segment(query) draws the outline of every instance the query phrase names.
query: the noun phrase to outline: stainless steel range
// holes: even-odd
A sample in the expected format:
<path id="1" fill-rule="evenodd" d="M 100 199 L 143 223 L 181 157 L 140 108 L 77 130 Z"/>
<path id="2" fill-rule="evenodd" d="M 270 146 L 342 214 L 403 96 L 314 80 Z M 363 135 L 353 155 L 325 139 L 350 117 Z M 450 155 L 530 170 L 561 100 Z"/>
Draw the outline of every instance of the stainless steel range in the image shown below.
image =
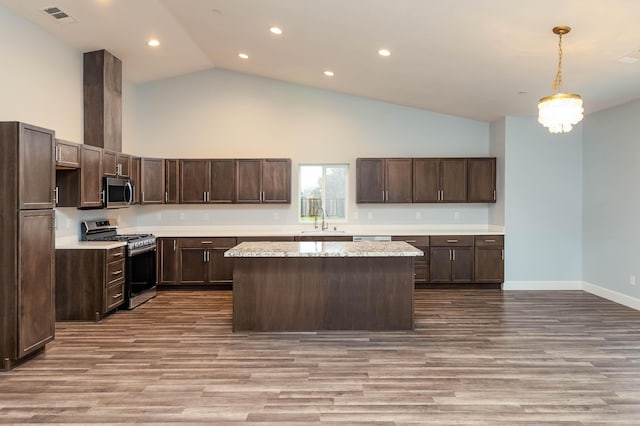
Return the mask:
<path id="1" fill-rule="evenodd" d="M 81 222 L 81 241 L 121 241 L 126 242 L 127 254 L 125 265 L 125 301 L 124 308 L 131 309 L 156 296 L 157 279 L 156 274 L 156 237 L 151 234 L 117 234 L 117 221 L 110 219 L 95 220 Z"/>

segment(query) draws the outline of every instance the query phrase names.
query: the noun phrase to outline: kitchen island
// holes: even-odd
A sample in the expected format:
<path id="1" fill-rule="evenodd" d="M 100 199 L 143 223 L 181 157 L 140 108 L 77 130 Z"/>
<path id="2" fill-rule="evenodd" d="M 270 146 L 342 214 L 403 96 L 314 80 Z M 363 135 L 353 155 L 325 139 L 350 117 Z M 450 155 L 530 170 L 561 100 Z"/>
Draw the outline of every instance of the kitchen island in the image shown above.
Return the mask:
<path id="1" fill-rule="evenodd" d="M 244 242 L 225 252 L 224 256 L 234 258 L 233 273 L 233 331 L 305 331 L 328 330 L 413 330 L 413 271 L 414 257 L 423 255 L 422 251 L 405 242 L 398 241 L 382 242 L 325 242 L 312 241 L 308 242 Z"/>

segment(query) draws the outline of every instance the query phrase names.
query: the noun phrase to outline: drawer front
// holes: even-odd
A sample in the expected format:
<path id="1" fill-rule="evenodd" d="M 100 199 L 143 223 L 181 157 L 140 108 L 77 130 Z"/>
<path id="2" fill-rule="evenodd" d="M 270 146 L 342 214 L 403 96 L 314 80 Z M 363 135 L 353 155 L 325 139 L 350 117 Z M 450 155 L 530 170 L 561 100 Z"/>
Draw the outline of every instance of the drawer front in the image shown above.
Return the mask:
<path id="1" fill-rule="evenodd" d="M 430 245 L 429 236 L 395 236 L 391 238 L 394 241 L 403 241 L 417 247 L 427 247 Z"/>
<path id="2" fill-rule="evenodd" d="M 237 244 L 244 242 L 249 242 L 272 241 L 294 241 L 294 236 L 261 236 L 257 237 L 237 237 Z"/>
<path id="3" fill-rule="evenodd" d="M 504 235 L 485 235 L 483 236 L 475 236 L 475 244 L 477 247 L 490 246 L 497 246 L 499 247 L 504 246 Z"/>
<path id="4" fill-rule="evenodd" d="M 210 248 L 230 248 L 236 245 L 236 237 L 211 237 L 209 238 L 179 238 L 178 243 L 179 247 L 184 248 L 201 248 L 205 249 Z"/>
<path id="5" fill-rule="evenodd" d="M 126 247 L 121 247 L 115 248 L 107 250 L 106 263 L 110 263 L 115 261 L 124 260 L 126 251 Z"/>
<path id="6" fill-rule="evenodd" d="M 450 247 L 473 246 L 474 242 L 474 236 L 464 235 L 466 236 L 452 236 L 430 236 L 430 245 L 438 247 Z"/>
<path id="7" fill-rule="evenodd" d="M 124 259 L 120 261 L 112 262 L 107 264 L 106 277 L 106 287 L 112 286 L 118 281 L 124 281 L 125 273 L 125 264 Z"/>
<path id="8" fill-rule="evenodd" d="M 77 168 L 80 167 L 80 145 L 73 144 L 69 144 L 62 142 L 57 141 L 56 148 L 57 149 L 56 156 L 56 165 L 60 166 L 71 167 Z"/>
<path id="9" fill-rule="evenodd" d="M 105 290 L 105 296 L 104 307 L 105 313 L 121 305 L 124 301 L 124 284 L 120 283 L 109 287 Z"/>

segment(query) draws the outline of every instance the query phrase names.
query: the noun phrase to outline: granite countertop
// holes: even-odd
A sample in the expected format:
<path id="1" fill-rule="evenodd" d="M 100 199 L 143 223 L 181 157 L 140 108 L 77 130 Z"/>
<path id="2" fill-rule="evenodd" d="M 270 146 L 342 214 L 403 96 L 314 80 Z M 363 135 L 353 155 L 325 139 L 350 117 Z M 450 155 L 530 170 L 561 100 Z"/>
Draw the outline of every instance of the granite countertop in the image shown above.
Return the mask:
<path id="1" fill-rule="evenodd" d="M 421 256 L 425 253 L 404 242 L 397 241 L 385 242 L 374 241 L 352 242 L 320 242 L 310 241 L 308 242 L 244 242 L 225 252 L 224 257 L 398 257 Z"/>

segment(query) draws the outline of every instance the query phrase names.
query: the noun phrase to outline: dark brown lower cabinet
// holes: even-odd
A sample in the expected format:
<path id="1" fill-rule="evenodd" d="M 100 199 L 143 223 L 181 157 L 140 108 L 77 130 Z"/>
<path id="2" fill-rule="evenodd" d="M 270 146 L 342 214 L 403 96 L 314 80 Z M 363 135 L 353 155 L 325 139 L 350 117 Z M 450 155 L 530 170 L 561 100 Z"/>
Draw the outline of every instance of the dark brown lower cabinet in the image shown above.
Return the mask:
<path id="1" fill-rule="evenodd" d="M 229 258 L 224 258 L 224 252 L 236 245 L 236 237 L 214 237 L 212 238 L 177 238 L 177 245 L 178 264 L 177 271 L 176 284 L 228 284 L 232 283 L 233 277 L 233 260 Z"/>
<path id="2" fill-rule="evenodd" d="M 475 236 L 475 249 L 474 274 L 476 283 L 504 283 L 504 236 L 500 235 L 490 235 L 486 236 Z"/>
<path id="3" fill-rule="evenodd" d="M 55 318 L 59 321 L 70 320 L 93 321 L 99 321 L 112 311 L 124 303 L 125 257 L 125 246 L 111 249 L 56 249 L 56 309 Z"/>
<path id="4" fill-rule="evenodd" d="M 432 236 L 430 239 L 430 282 L 433 284 L 473 283 L 474 260 L 473 253 L 474 236 Z"/>
<path id="5" fill-rule="evenodd" d="M 391 238 L 394 241 L 404 241 L 423 251 L 424 255 L 419 257 L 415 257 L 414 266 L 414 280 L 415 284 L 424 284 L 428 283 L 430 279 L 429 268 L 429 249 L 430 245 L 428 236 L 396 236 Z"/>
<path id="6" fill-rule="evenodd" d="M 178 275 L 178 250 L 177 246 L 178 238 L 157 238 L 157 270 L 158 284 L 176 284 Z"/>

